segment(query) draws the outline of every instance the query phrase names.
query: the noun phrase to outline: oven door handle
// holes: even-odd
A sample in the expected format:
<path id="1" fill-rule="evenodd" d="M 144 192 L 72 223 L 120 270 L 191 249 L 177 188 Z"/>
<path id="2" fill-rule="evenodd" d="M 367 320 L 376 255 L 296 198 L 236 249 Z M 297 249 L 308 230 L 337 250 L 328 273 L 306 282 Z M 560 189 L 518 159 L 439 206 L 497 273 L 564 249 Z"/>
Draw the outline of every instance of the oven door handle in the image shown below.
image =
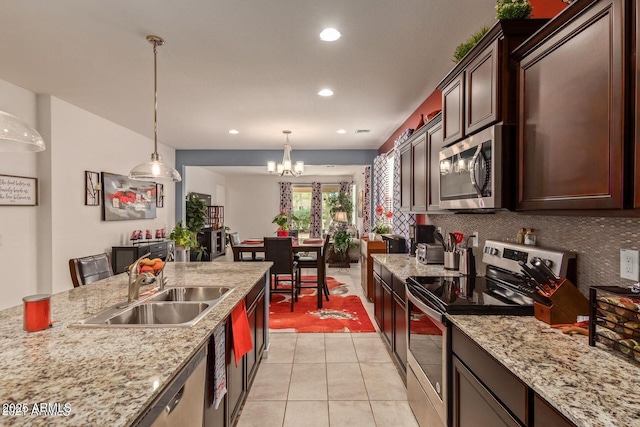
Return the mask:
<path id="1" fill-rule="evenodd" d="M 434 320 L 442 324 L 446 324 L 446 319 L 444 314 L 436 309 L 431 307 L 427 305 L 421 300 L 413 295 L 409 287 L 405 285 L 406 289 L 406 296 L 407 300 L 414 304 L 419 310 L 423 312 Z"/>

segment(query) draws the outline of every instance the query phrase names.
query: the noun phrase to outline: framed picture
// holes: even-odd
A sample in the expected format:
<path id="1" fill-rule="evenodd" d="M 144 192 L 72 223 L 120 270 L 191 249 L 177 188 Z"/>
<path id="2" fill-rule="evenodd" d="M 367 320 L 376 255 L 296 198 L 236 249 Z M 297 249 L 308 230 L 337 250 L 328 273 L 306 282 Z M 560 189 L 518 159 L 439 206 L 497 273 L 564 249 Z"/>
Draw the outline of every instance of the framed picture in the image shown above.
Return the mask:
<path id="1" fill-rule="evenodd" d="M 133 220 L 136 219 L 152 219 L 156 218 L 156 183 L 152 182 L 133 180 L 125 176 L 102 172 L 103 202 L 103 220 L 108 221 Z"/>
<path id="2" fill-rule="evenodd" d="M 0 206 L 36 206 L 38 203 L 38 189 L 37 178 L 4 175 L 0 175 Z"/>
<path id="3" fill-rule="evenodd" d="M 100 205 L 101 181 L 99 172 L 85 171 L 85 205 L 90 206 L 96 206 Z"/>
<path id="4" fill-rule="evenodd" d="M 157 183 L 156 186 L 156 207 L 164 207 L 164 195 L 163 184 Z"/>

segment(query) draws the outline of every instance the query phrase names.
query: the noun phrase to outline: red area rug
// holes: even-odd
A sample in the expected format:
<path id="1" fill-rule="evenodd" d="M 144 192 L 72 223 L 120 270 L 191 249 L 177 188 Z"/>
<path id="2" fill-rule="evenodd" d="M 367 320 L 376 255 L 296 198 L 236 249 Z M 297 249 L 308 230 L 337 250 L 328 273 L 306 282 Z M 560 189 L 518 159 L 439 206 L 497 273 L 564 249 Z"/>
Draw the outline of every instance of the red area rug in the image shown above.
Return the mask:
<path id="1" fill-rule="evenodd" d="M 317 309 L 317 298 L 315 289 L 304 289 L 294 305 L 294 311 L 290 312 L 290 304 L 289 295 L 281 294 L 273 294 L 270 306 L 270 312 L 269 329 L 291 329 L 301 333 L 366 332 L 376 332 L 359 296 L 355 295 L 349 295 L 347 286 L 331 277 L 327 278 L 330 294 L 330 301 L 323 300 L 323 309 Z M 315 276 L 304 276 L 303 280 L 315 280 Z"/>

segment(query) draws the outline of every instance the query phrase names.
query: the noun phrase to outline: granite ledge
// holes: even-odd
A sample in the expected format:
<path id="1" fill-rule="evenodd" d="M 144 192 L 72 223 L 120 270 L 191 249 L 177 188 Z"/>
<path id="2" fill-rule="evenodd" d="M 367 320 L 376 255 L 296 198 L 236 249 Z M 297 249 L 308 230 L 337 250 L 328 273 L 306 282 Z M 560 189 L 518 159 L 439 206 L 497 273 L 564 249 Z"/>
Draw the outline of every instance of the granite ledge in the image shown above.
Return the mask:
<path id="1" fill-rule="evenodd" d="M 372 258 L 382 264 L 397 277 L 399 277 L 404 283 L 409 276 L 417 276 L 440 277 L 440 276 L 455 277 L 460 276 L 459 271 L 451 270 L 446 270 L 443 265 L 433 264 L 424 264 L 418 261 L 417 258 L 404 254 L 391 254 L 387 253 L 377 254 L 371 254 Z"/>
<path id="2" fill-rule="evenodd" d="M 581 335 L 569 336 L 530 316 L 496 316 L 448 315 L 454 324 L 573 423 L 580 427 L 640 426 L 638 411 L 640 407 L 640 366 L 600 346 L 590 347 L 586 336 Z"/>

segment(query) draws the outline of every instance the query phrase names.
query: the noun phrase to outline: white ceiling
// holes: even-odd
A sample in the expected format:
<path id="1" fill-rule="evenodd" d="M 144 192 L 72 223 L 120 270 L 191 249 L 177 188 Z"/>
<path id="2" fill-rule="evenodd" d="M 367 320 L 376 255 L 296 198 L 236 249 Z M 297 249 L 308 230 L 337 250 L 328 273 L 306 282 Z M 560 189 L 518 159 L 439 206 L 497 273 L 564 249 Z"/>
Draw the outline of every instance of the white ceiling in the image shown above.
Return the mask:
<path id="1" fill-rule="evenodd" d="M 163 37 L 167 43 L 158 49 L 158 120 L 159 142 L 178 149 L 277 149 L 284 144 L 283 128 L 293 130 L 290 138 L 293 149 L 378 149 L 425 99 L 454 64 L 450 60 L 457 45 L 482 26 L 495 23 L 495 0 L 162 0 L 24 0 L 2 2 L 4 20 L 0 28 L 0 78 L 39 94 L 50 94 L 153 139 L 153 47 L 144 39 L 149 33 Z M 328 26 L 338 28 L 344 36 L 335 43 L 319 41 L 319 31 Z M 336 93 L 331 99 L 318 97 L 318 89 L 330 86 Z M 355 134 L 356 129 L 370 129 L 370 134 Z M 238 135 L 227 134 L 232 127 L 241 131 Z M 335 134 L 340 127 L 349 131 L 344 135 Z"/>

